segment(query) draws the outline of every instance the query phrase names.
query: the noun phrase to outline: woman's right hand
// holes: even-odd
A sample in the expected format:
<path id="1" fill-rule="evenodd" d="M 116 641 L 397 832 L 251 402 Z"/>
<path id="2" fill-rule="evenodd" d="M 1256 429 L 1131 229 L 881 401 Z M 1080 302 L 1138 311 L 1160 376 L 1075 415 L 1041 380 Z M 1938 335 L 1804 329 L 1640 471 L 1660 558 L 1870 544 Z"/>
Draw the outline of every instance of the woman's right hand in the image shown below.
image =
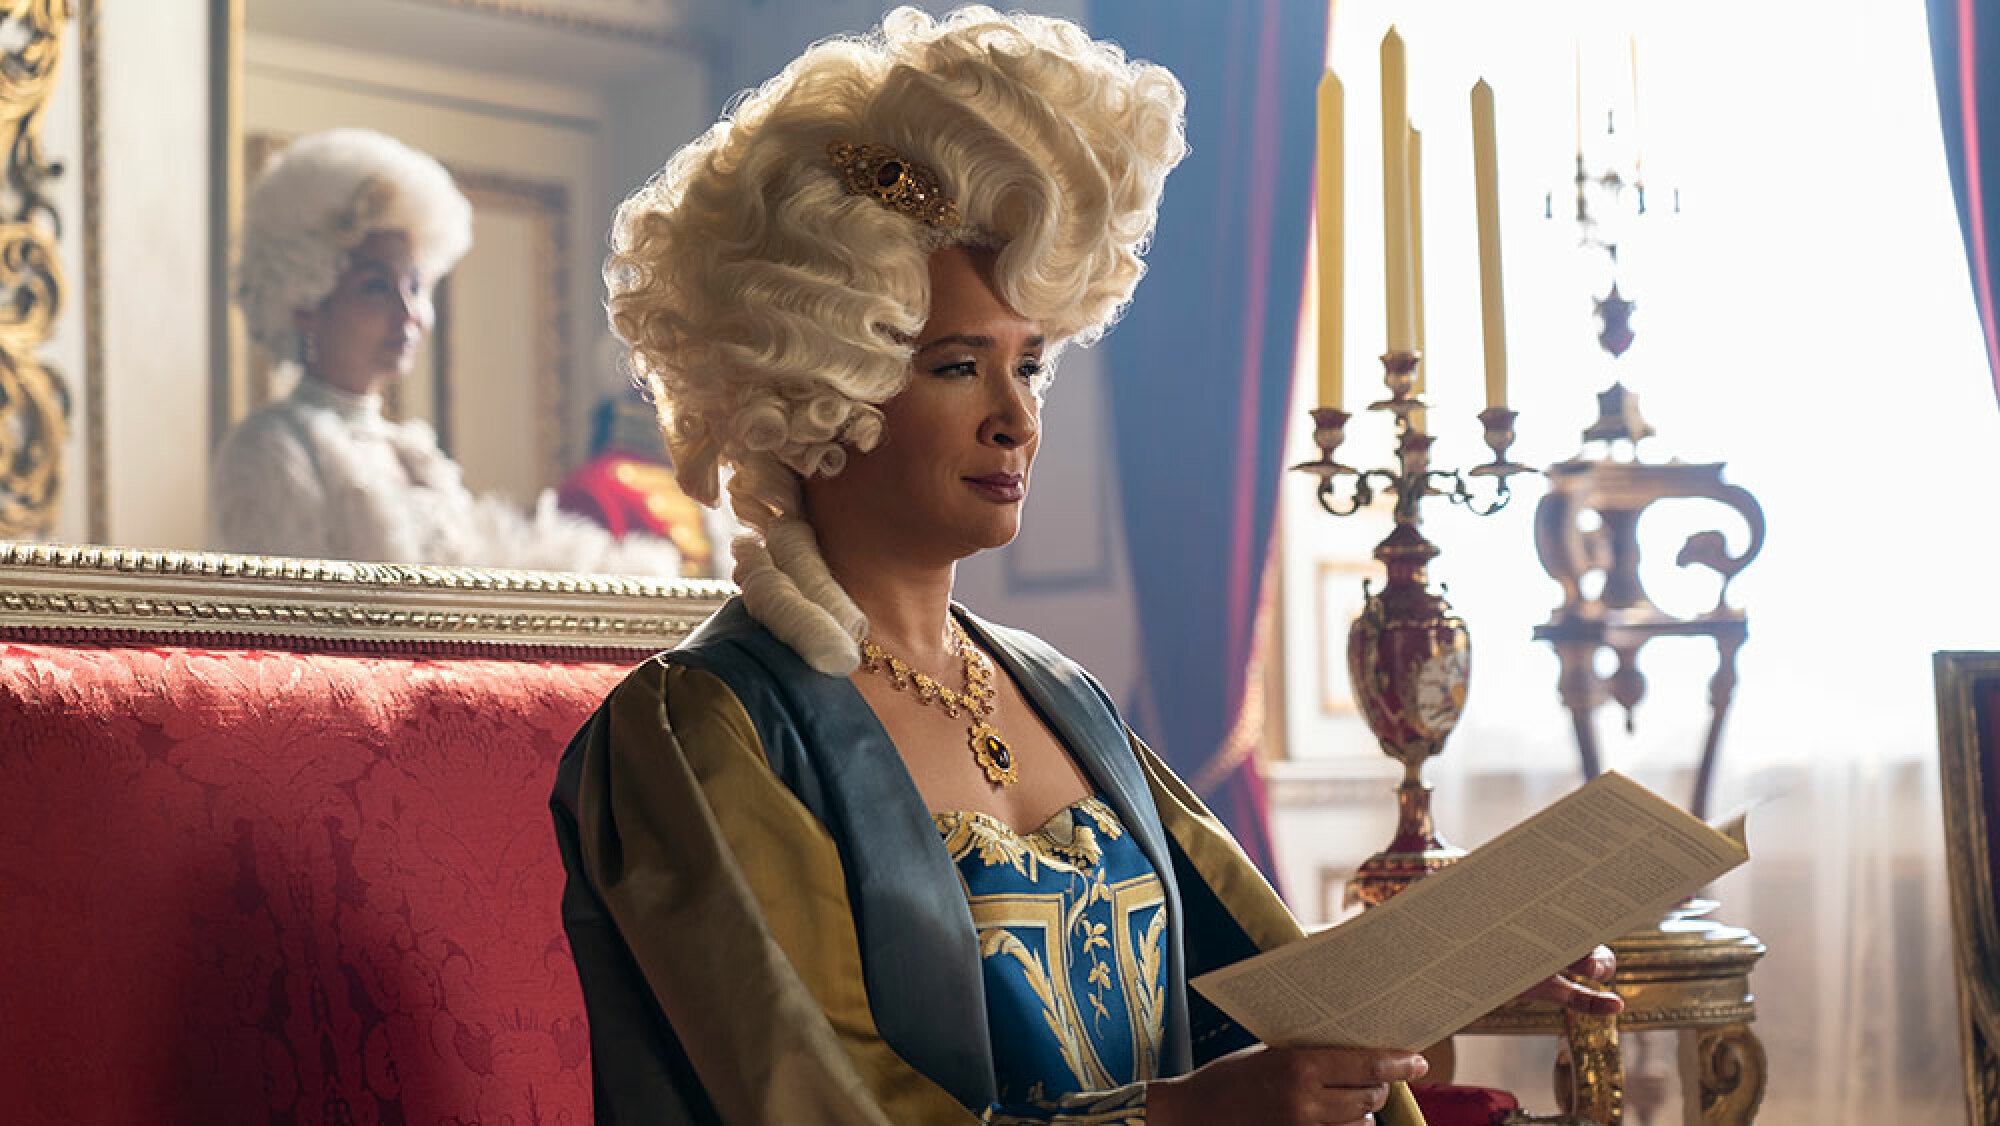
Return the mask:
<path id="1" fill-rule="evenodd" d="M 1416 1053 L 1363 1049 L 1280 1049 L 1257 1045 L 1215 1060 L 1185 1076 L 1151 1082 L 1147 1092 L 1147 1120 L 1150 1126 L 1210 1126 L 1226 1122 L 1267 1123 L 1273 1126 L 1362 1126 L 1374 1120 L 1369 1116 L 1385 1104 L 1390 1082 L 1416 1080 L 1428 1071 L 1428 1063 Z"/>

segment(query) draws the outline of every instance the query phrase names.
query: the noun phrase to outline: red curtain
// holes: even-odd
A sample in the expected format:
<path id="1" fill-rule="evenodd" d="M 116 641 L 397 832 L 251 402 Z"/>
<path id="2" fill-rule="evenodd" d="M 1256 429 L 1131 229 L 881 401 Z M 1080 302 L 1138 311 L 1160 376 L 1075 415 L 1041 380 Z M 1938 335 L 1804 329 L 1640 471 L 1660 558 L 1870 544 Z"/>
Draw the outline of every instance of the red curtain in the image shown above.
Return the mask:
<path id="1" fill-rule="evenodd" d="M 1251 677 L 1254 625 L 1275 516 L 1311 208 L 1315 87 L 1324 64 L 1328 8 L 1325 0 L 1264 0 L 1232 5 L 1200 0 L 1156 0 L 1093 12 L 1094 30 L 1120 43 L 1131 55 L 1169 66 L 1186 86 L 1190 158 L 1169 178 L 1149 270 L 1129 314 L 1106 342 L 1126 538 L 1132 555 L 1145 681 L 1130 712 L 1141 733 L 1219 814 L 1268 875 L 1272 870 L 1264 791 L 1255 758 L 1255 724 L 1238 725 Z"/>
<path id="2" fill-rule="evenodd" d="M 2000 397 L 2000 314 L 1996 314 L 1996 275 L 2000 267 L 2000 135 L 2000 4 L 1987 0 L 1928 0 L 1930 30 L 1941 117 L 1951 178 L 1965 240 L 1974 295 L 1986 345 L 1990 377 Z"/>

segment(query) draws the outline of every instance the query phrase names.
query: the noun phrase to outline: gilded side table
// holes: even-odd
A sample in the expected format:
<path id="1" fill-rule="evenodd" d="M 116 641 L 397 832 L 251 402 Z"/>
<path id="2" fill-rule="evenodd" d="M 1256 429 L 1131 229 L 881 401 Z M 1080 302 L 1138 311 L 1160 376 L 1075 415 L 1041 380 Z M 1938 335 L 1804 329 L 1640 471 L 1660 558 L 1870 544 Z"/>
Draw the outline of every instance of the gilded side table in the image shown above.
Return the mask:
<path id="1" fill-rule="evenodd" d="M 1555 1070 L 1556 1099 L 1568 1118 L 1615 1126 L 1624 1120 L 1624 1074 L 1618 1035 L 1628 1031 L 1679 1031 L 1679 1063 L 1685 1126 L 1736 1126 L 1753 1122 L 1768 1079 L 1766 1055 L 1751 1026 L 1756 1010 L 1749 975 L 1766 948 L 1750 931 L 1701 918 L 1717 904 L 1696 898 L 1674 911 L 1659 925 L 1611 944 L 1619 963 L 1614 987 L 1627 1005 L 1617 1018 L 1576 1018 L 1546 1003 L 1508 1005 L 1464 1030 L 1465 1034 L 1554 1035 L 1564 1038 L 1566 1049 Z"/>

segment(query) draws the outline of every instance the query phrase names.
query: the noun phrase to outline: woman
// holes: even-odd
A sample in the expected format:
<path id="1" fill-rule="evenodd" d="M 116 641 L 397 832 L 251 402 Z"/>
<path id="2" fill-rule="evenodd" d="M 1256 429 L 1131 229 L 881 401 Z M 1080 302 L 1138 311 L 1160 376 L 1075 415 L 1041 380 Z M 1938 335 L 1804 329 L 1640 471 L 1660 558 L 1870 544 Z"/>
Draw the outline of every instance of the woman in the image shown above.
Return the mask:
<path id="1" fill-rule="evenodd" d="M 819 43 L 673 160 L 620 210 L 609 268 L 611 319 L 655 389 L 682 486 L 713 504 L 723 464 L 745 537 L 736 544 L 741 598 L 618 687 L 565 753 L 552 804 L 569 878 L 563 912 L 589 1010 L 600 1122 L 1421 1123 L 1404 1085 L 1426 1066 L 1407 1052 L 1265 1049 L 1185 987 L 1188 977 L 1299 936 L 1298 927 L 1214 818 L 1125 727 L 1090 676 L 1033 637 L 983 622 L 949 600 L 955 562 L 1014 537 L 1040 439 L 1040 402 L 1058 349 L 1099 337 L 1134 289 L 1165 175 L 1185 152 L 1179 84 L 1060 20 L 966 8 L 939 22 L 903 8 L 870 37 Z"/>
<path id="2" fill-rule="evenodd" d="M 434 319 L 431 290 L 471 245 L 471 207 L 439 162 L 378 132 L 340 129 L 309 135 L 290 144 L 255 184 L 246 207 L 238 296 L 254 339 L 275 356 L 296 358 L 301 373 L 292 393 L 251 413 L 234 428 L 218 452 L 210 480 L 211 541 L 224 550 L 321 558 L 679 574 L 679 556 L 666 541 L 636 536 L 622 543 L 587 522 L 558 512 L 549 493 L 529 518 L 500 498 L 474 496 L 461 484 L 459 468 L 438 447 L 431 427 L 420 421 L 389 422 L 382 414 L 381 391 L 408 374 Z"/>

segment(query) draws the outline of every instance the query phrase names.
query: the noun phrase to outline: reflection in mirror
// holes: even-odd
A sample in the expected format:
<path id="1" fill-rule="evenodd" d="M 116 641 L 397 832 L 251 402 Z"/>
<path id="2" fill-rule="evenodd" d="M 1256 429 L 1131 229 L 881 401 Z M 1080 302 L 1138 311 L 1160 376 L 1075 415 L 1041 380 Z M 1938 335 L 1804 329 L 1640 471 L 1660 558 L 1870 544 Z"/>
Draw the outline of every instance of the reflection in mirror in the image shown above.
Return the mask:
<path id="1" fill-rule="evenodd" d="M 209 546 L 228 550 L 362 559 L 689 575 L 714 574 L 717 520 L 679 492 L 658 439 L 648 442 L 588 421 L 630 399 L 599 309 L 596 261 L 610 196 L 625 186 L 604 173 L 607 149 L 621 142 L 608 120 L 606 78 L 634 69 L 659 70 L 674 42 L 659 38 L 637 50 L 586 25 L 527 27 L 463 5 L 353 4 L 332 21 L 323 6 L 287 0 L 248 0 L 243 9 L 234 148 L 244 196 L 236 293 L 242 301 L 248 346 L 232 347 L 225 380 L 229 438 L 218 447 L 210 477 Z M 265 255 L 262 235 L 277 215 L 320 236 L 288 245 L 339 244 L 337 267 L 325 259 L 312 287 L 284 283 L 267 259 L 309 264 L 313 253 Z M 412 242 L 398 301 L 394 262 L 371 264 L 373 239 Z M 448 262 L 422 245 L 456 243 L 469 209 L 464 261 Z M 338 159 L 310 159 L 328 137 L 348 138 Z"/>
<path id="2" fill-rule="evenodd" d="M 612 208 L 712 116 L 716 63 L 736 24 L 675 0 L 342 0 L 187 0 L 130 6 L 83 0 L 53 26 L 66 36 L 45 130 L 63 239 L 50 240 L 68 287 L 45 358 L 57 377 L 47 413 L 71 440 L 37 446 L 60 478 L 36 523 L 0 528 L 0 534 L 153 549 L 234 549 L 368 560 L 615 570 L 693 577 L 727 573 L 728 517 L 686 503 L 633 394 L 603 316 L 600 271 Z M 338 258 L 278 258 L 313 275 L 292 306 L 254 312 L 240 304 L 254 187 L 304 141 L 339 129 L 374 134 L 433 169 L 469 214 L 469 243 L 455 265 L 431 263 L 413 238 L 407 277 L 398 279 L 395 210 L 441 193 L 398 196 L 399 178 L 360 172 L 350 151 L 318 186 L 295 176 L 280 194 L 302 227 L 311 201 L 329 204 L 324 220 L 364 225 L 319 230 Z M 304 321 L 347 324 L 344 286 L 370 286 L 362 267 L 426 289 L 430 317 L 388 315 L 382 377 L 373 387 L 347 390 L 305 350 Z M 306 417 L 366 431 L 372 455 L 311 461 L 292 424 Z M 277 488 L 288 475 L 316 482 L 318 499 Z M 272 519 L 297 533 L 272 539 Z M 339 344 L 323 325 L 315 345 Z"/>
<path id="3" fill-rule="evenodd" d="M 682 561 L 669 540 L 636 526 L 617 536 L 596 522 L 558 511 L 553 494 L 545 490 L 527 515 L 504 495 L 473 493 L 425 420 L 385 418 L 382 399 L 407 381 L 436 320 L 433 290 L 460 260 L 472 239 L 472 205 L 436 160 L 376 131 L 347 128 L 315 132 L 284 147 L 251 187 L 244 212 L 237 293 L 252 338 L 267 357 L 290 357 L 289 388 L 237 422 L 217 452 L 210 475 L 211 547 L 241 553 L 674 575 Z"/>

